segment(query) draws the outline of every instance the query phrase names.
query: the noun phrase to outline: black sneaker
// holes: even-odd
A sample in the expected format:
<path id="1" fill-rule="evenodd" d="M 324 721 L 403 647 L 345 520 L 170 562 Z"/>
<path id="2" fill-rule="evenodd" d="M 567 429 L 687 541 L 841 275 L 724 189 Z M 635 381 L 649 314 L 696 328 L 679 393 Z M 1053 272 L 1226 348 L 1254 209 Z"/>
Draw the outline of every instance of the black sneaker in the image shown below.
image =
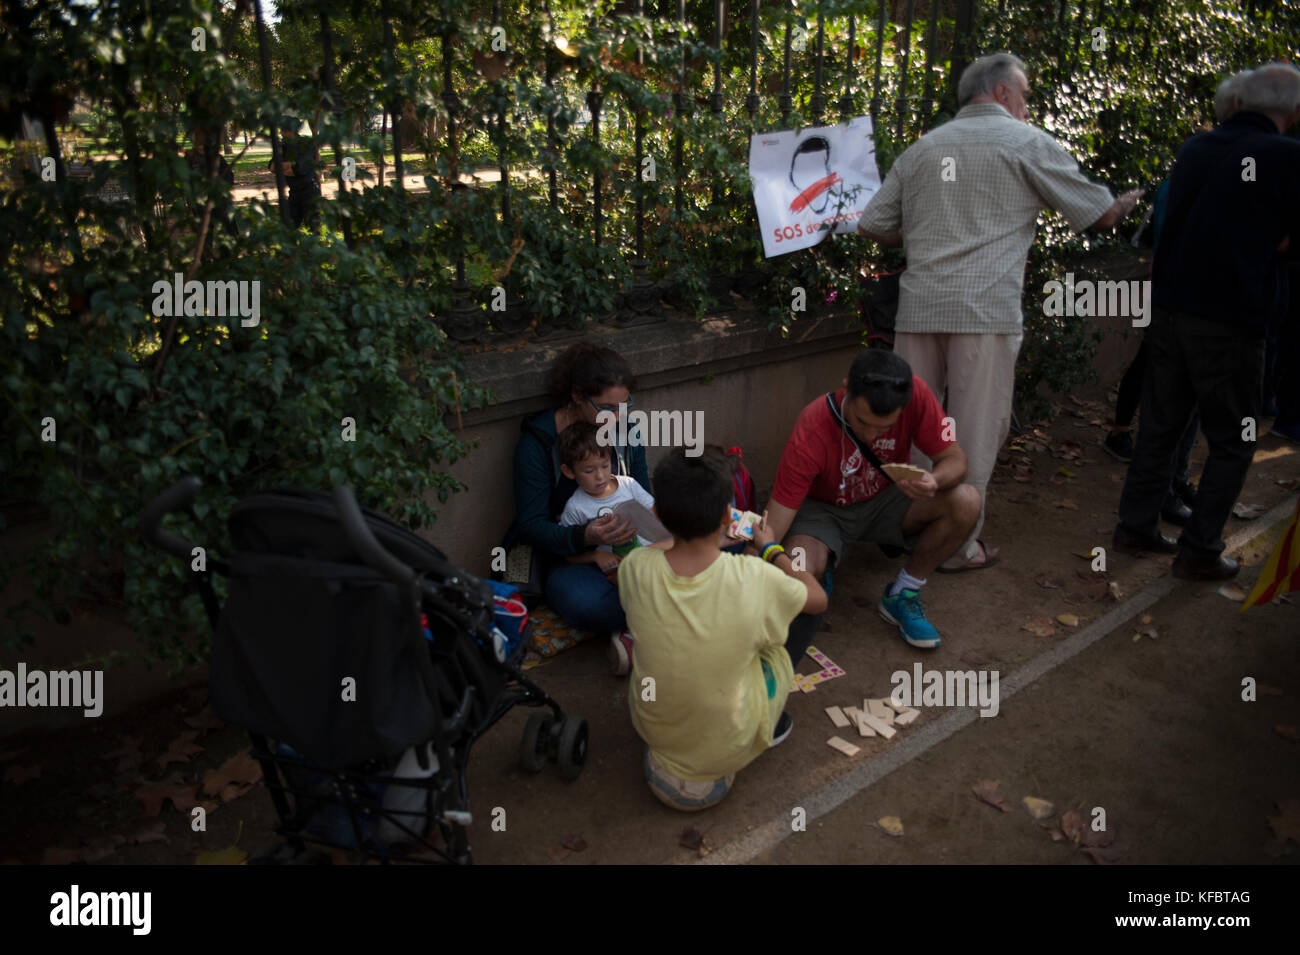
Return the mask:
<path id="1" fill-rule="evenodd" d="M 1115 530 L 1112 540 L 1113 547 L 1117 550 L 1135 556 L 1139 556 L 1144 552 L 1149 552 L 1173 555 L 1178 553 L 1179 547 L 1175 539 L 1166 535 L 1158 534 L 1149 538 L 1135 535 L 1120 525 Z"/>
<path id="2" fill-rule="evenodd" d="M 1116 431 L 1110 433 L 1103 442 L 1103 449 L 1114 458 L 1123 463 L 1131 463 L 1134 447 L 1130 432 L 1120 432 Z"/>
<path id="3" fill-rule="evenodd" d="M 1240 563 L 1237 559 L 1219 556 L 1211 561 L 1201 560 L 1188 560 L 1180 553 L 1173 562 L 1172 569 L 1173 576 L 1183 579 L 1202 581 L 1228 580 L 1236 577 L 1240 569 Z"/>
<path id="4" fill-rule="evenodd" d="M 788 712 L 783 712 L 776 725 L 771 746 L 775 747 L 785 740 L 790 735 L 793 726 L 793 722 L 792 718 Z"/>

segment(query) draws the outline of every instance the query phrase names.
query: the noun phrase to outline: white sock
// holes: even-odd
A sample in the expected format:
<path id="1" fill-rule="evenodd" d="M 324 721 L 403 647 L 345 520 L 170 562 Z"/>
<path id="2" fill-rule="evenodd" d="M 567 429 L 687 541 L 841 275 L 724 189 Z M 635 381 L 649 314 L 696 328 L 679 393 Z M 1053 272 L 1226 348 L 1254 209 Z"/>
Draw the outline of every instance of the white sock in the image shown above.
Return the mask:
<path id="1" fill-rule="evenodd" d="M 895 582 L 892 585 L 889 592 L 889 596 L 897 595 L 902 590 L 907 589 L 918 591 L 924 586 L 927 580 L 914 578 L 904 570 L 900 570 Z"/>

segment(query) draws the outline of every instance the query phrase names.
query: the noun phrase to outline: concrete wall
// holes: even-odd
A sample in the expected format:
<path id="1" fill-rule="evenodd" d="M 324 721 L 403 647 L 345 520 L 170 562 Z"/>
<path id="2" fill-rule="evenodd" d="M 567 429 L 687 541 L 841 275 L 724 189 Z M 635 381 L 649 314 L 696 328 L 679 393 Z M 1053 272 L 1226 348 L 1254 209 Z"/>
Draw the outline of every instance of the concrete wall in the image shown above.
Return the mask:
<path id="1" fill-rule="evenodd" d="M 769 492 L 779 458 L 797 415 L 812 398 L 839 385 L 859 347 L 859 328 L 849 316 L 828 316 L 800 340 L 782 339 L 767 332 L 764 317 L 741 312 L 705 323 L 669 322 L 629 329 L 600 329 L 584 337 L 555 342 L 532 354 L 486 355 L 469 359 L 471 380 L 490 389 L 500 400 L 491 408 L 465 416 L 465 437 L 478 441 L 478 448 L 451 468 L 451 473 L 469 487 L 442 505 L 437 524 L 427 536 L 453 560 L 475 573 L 488 572 L 491 548 L 497 545 L 513 519 L 512 461 L 522 419 L 551 404 L 544 394 L 544 374 L 556 354 L 574 341 L 587 340 L 617 349 L 628 361 L 637 377 L 636 410 L 677 410 L 703 413 L 704 441 L 729 447 L 738 443 L 761 494 Z M 651 471 L 667 449 L 654 447 L 646 449 Z"/>

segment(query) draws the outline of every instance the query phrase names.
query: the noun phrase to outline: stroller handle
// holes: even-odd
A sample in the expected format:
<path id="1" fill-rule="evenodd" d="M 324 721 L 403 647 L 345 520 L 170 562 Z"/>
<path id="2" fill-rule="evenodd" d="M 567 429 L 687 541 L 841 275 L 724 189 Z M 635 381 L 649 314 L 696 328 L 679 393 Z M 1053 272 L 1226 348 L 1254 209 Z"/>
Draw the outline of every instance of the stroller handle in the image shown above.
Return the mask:
<path id="1" fill-rule="evenodd" d="M 385 550 L 376 538 L 364 518 L 350 486 L 340 485 L 335 487 L 333 494 L 335 505 L 347 539 L 367 565 L 381 572 L 399 585 L 411 586 L 418 577 L 416 571 Z"/>
<path id="2" fill-rule="evenodd" d="M 181 479 L 158 496 L 146 506 L 140 520 L 140 530 L 145 540 L 160 549 L 183 559 L 191 558 L 194 544 L 174 534 L 160 529 L 161 521 L 167 513 L 189 506 L 203 484 L 198 477 L 190 475 Z"/>

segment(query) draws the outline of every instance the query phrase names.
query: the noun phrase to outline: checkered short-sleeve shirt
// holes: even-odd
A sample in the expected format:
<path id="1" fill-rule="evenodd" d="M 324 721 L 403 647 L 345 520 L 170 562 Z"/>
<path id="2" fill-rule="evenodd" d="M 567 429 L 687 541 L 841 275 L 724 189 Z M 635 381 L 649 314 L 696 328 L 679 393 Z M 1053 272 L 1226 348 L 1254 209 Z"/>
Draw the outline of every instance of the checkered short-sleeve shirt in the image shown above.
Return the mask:
<path id="1" fill-rule="evenodd" d="M 968 104 L 951 120 L 922 137 L 899 156 L 861 218 L 859 229 L 883 235 L 902 231 L 909 265 L 901 280 L 896 330 L 909 333 L 1016 333 L 1022 330 L 1021 301 L 1026 257 L 1035 235 L 1037 216 L 1047 206 L 1062 213 L 1076 232 L 1089 227 L 1111 207 L 1114 198 L 1106 187 L 1087 181 L 1073 158 L 1045 131 L 1015 119 L 998 104 Z"/>

